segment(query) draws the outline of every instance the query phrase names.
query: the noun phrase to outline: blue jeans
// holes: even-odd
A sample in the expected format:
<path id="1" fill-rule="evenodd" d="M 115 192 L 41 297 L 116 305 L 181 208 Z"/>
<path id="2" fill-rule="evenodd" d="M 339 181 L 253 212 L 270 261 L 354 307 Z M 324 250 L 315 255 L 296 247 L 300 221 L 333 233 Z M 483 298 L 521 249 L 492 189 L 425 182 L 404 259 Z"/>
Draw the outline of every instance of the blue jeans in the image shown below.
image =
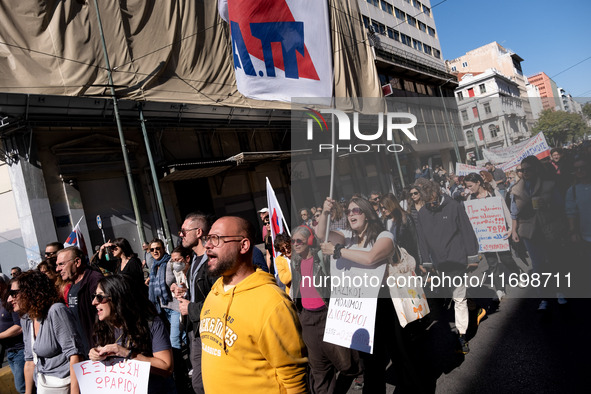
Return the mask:
<path id="1" fill-rule="evenodd" d="M 176 349 L 181 349 L 181 343 L 184 342 L 185 333 L 181 331 L 180 318 L 181 315 L 179 311 L 177 311 L 167 308 L 163 308 L 164 313 L 165 313 L 170 324 L 170 338 L 172 347 Z"/>
<path id="2" fill-rule="evenodd" d="M 24 367 L 25 363 L 24 354 L 24 348 L 19 350 L 13 350 L 7 351 L 7 360 L 14 377 L 14 381 L 16 390 L 20 393 L 25 393 L 25 386 Z"/>

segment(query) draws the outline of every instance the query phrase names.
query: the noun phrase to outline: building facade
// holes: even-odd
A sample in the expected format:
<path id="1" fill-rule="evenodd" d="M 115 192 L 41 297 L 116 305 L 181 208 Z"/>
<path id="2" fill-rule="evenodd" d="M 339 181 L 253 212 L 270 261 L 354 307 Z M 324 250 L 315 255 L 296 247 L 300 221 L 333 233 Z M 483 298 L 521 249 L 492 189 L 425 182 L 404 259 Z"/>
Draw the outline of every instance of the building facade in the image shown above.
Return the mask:
<path id="1" fill-rule="evenodd" d="M 555 110 L 562 110 L 563 106 L 561 98 L 561 94 L 559 93 L 557 84 L 547 75 L 543 71 L 527 78 L 529 83 L 536 86 L 540 92 L 540 96 L 542 99 L 542 105 L 544 110 L 548 109 Z"/>
<path id="2" fill-rule="evenodd" d="M 493 68 L 503 75 L 515 82 L 519 88 L 519 96 L 522 100 L 526 118 L 526 122 L 528 129 L 532 128 L 535 122 L 530 103 L 529 104 L 526 83 L 527 85 L 527 79 L 523 74 L 521 63 L 524 59 L 513 51 L 502 46 L 496 42 L 493 42 L 472 50 L 468 52 L 464 55 L 452 60 L 448 60 L 446 63 L 452 73 L 470 73 L 483 72 L 489 68 Z"/>
<path id="3" fill-rule="evenodd" d="M 410 145 L 412 153 L 399 155 L 399 159 L 405 170 L 404 176 L 408 182 L 414 180 L 414 170 L 424 164 L 440 164 L 452 170 L 456 161 L 463 161 L 465 141 L 452 92 L 457 86 L 457 78 L 448 72 L 443 56 L 430 0 L 358 0 L 362 18 L 361 22 L 367 31 L 370 42 L 373 46 L 378 73 L 385 95 L 401 99 L 408 99 L 409 110 L 413 112 L 411 103 L 417 100 L 424 100 L 421 104 L 427 108 L 424 113 L 419 113 L 419 122 L 415 129 L 420 143 Z"/>
<path id="4" fill-rule="evenodd" d="M 468 158 L 483 159 L 481 148 L 507 147 L 530 137 L 527 127 L 525 112 L 518 84 L 494 69 L 488 69 L 481 73 L 475 73 L 459 74 L 460 80 L 459 85 L 455 92 L 463 128 L 467 143 L 466 147 Z"/>

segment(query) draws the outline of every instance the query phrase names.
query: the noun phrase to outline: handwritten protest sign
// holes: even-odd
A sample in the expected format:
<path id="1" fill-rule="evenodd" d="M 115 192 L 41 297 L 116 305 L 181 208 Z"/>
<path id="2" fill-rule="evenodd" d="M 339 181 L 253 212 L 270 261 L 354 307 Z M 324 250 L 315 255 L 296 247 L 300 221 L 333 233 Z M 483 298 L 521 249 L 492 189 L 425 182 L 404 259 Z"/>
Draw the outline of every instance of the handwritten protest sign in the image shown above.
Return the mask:
<path id="1" fill-rule="evenodd" d="M 386 264 L 376 267 L 363 266 L 342 258 L 336 261 L 331 258 L 332 289 L 324 335 L 324 341 L 345 347 L 368 353 L 373 353 L 374 330 L 378 295 L 385 272 Z"/>
<path id="2" fill-rule="evenodd" d="M 529 140 L 527 144 L 526 144 L 509 160 L 499 166 L 502 170 L 506 172 L 511 170 L 521 163 L 524 158 L 528 156 L 535 156 L 540 160 L 550 155 L 550 149 L 542 132 L 540 132 L 534 137 Z"/>
<path id="3" fill-rule="evenodd" d="M 475 166 L 470 165 L 461 163 L 456 163 L 455 174 L 455 175 L 460 176 L 464 176 L 469 174 L 470 173 L 478 173 L 483 170 L 486 171 L 486 169 Z"/>
<path id="4" fill-rule="evenodd" d="M 133 360 L 126 360 L 122 358 L 112 358 L 104 361 L 86 361 L 74 364 L 74 370 L 82 394 L 146 394 L 148 389 L 148 385 L 150 369 L 150 363 Z"/>
<path id="5" fill-rule="evenodd" d="M 464 202 L 467 213 L 478 240 L 480 253 L 506 251 L 510 250 L 508 240 L 502 238 L 507 231 L 506 222 L 502 205 L 501 197 L 492 197 L 484 199 L 468 200 Z"/>

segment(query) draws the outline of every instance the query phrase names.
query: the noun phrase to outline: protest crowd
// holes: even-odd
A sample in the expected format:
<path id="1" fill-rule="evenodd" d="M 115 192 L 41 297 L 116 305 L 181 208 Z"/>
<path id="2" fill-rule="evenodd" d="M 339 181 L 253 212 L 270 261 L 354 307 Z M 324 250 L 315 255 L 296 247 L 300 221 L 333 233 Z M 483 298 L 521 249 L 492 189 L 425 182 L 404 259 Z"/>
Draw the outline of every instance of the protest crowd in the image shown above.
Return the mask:
<path id="1" fill-rule="evenodd" d="M 420 372 L 429 362 L 420 349 L 425 345 L 430 311 L 449 304 L 456 353 L 468 355 L 470 328 L 483 324 L 492 307 L 497 309 L 510 290 L 495 280 L 488 300 L 472 296 L 464 283 L 432 291 L 426 288 L 411 289 L 405 298 L 390 285 L 364 290 L 375 300 L 372 330 L 355 332 L 349 346 L 327 342 L 335 288 L 319 280 L 352 268 L 377 275 L 382 285 L 390 277 L 402 275 L 434 279 L 438 276 L 460 277 L 484 263 L 491 278 L 504 274 L 556 272 L 569 254 L 573 261 L 591 257 L 591 159 L 588 145 L 569 150 L 552 149 L 549 161 L 528 155 L 515 169 L 506 173 L 489 162 L 482 172 L 459 176 L 426 165 L 416 171 L 415 181 L 396 195 L 375 190 L 361 191 L 349 198 L 334 196 L 299 210 L 292 229 L 272 237 L 268 207 L 258 211 L 262 222 L 256 224 L 235 216 L 215 217 L 197 211 L 186 216 L 179 233 L 181 244 L 169 251 L 161 239 L 153 239 L 139 256 L 122 237 L 105 243 L 90 260 L 78 247 L 53 242 L 46 246 L 44 259 L 36 268 L 24 272 L 14 269 L 0 280 L 0 340 L 14 377 L 15 389 L 21 393 L 80 393 L 74 365 L 86 359 L 96 363 L 113 358 L 149 362 L 148 393 L 205 393 L 283 392 L 346 393 L 352 387 L 364 393 L 386 393 L 387 368 L 394 365 L 396 387 L 403 392 L 434 392 L 436 380 Z M 490 204 L 498 202 L 504 222 L 499 227 L 499 239 L 509 241 L 509 250 L 483 252 L 465 206 L 474 203 Z M 552 297 L 539 293 L 539 308 L 542 314 L 551 303 L 566 305 L 569 295 L 556 288 Z M 263 238 L 257 240 L 257 226 L 261 226 Z"/>

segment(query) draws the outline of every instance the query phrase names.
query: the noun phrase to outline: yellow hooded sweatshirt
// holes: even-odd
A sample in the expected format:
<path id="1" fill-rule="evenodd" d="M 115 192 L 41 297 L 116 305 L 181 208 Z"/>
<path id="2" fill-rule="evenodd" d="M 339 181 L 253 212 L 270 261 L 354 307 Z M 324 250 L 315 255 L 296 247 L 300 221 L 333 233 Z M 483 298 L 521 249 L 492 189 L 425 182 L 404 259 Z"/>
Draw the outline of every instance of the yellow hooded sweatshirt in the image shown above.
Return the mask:
<path id="1" fill-rule="evenodd" d="M 306 350 L 301 334 L 301 328 L 294 305 L 285 293 L 276 284 L 273 276 L 262 271 L 257 271 L 226 292 L 223 287 L 222 277 L 216 281 L 205 301 L 201 312 L 200 331 L 202 342 L 202 374 L 205 392 L 209 394 L 224 393 L 238 394 L 247 393 L 307 393 L 307 365 Z"/>

